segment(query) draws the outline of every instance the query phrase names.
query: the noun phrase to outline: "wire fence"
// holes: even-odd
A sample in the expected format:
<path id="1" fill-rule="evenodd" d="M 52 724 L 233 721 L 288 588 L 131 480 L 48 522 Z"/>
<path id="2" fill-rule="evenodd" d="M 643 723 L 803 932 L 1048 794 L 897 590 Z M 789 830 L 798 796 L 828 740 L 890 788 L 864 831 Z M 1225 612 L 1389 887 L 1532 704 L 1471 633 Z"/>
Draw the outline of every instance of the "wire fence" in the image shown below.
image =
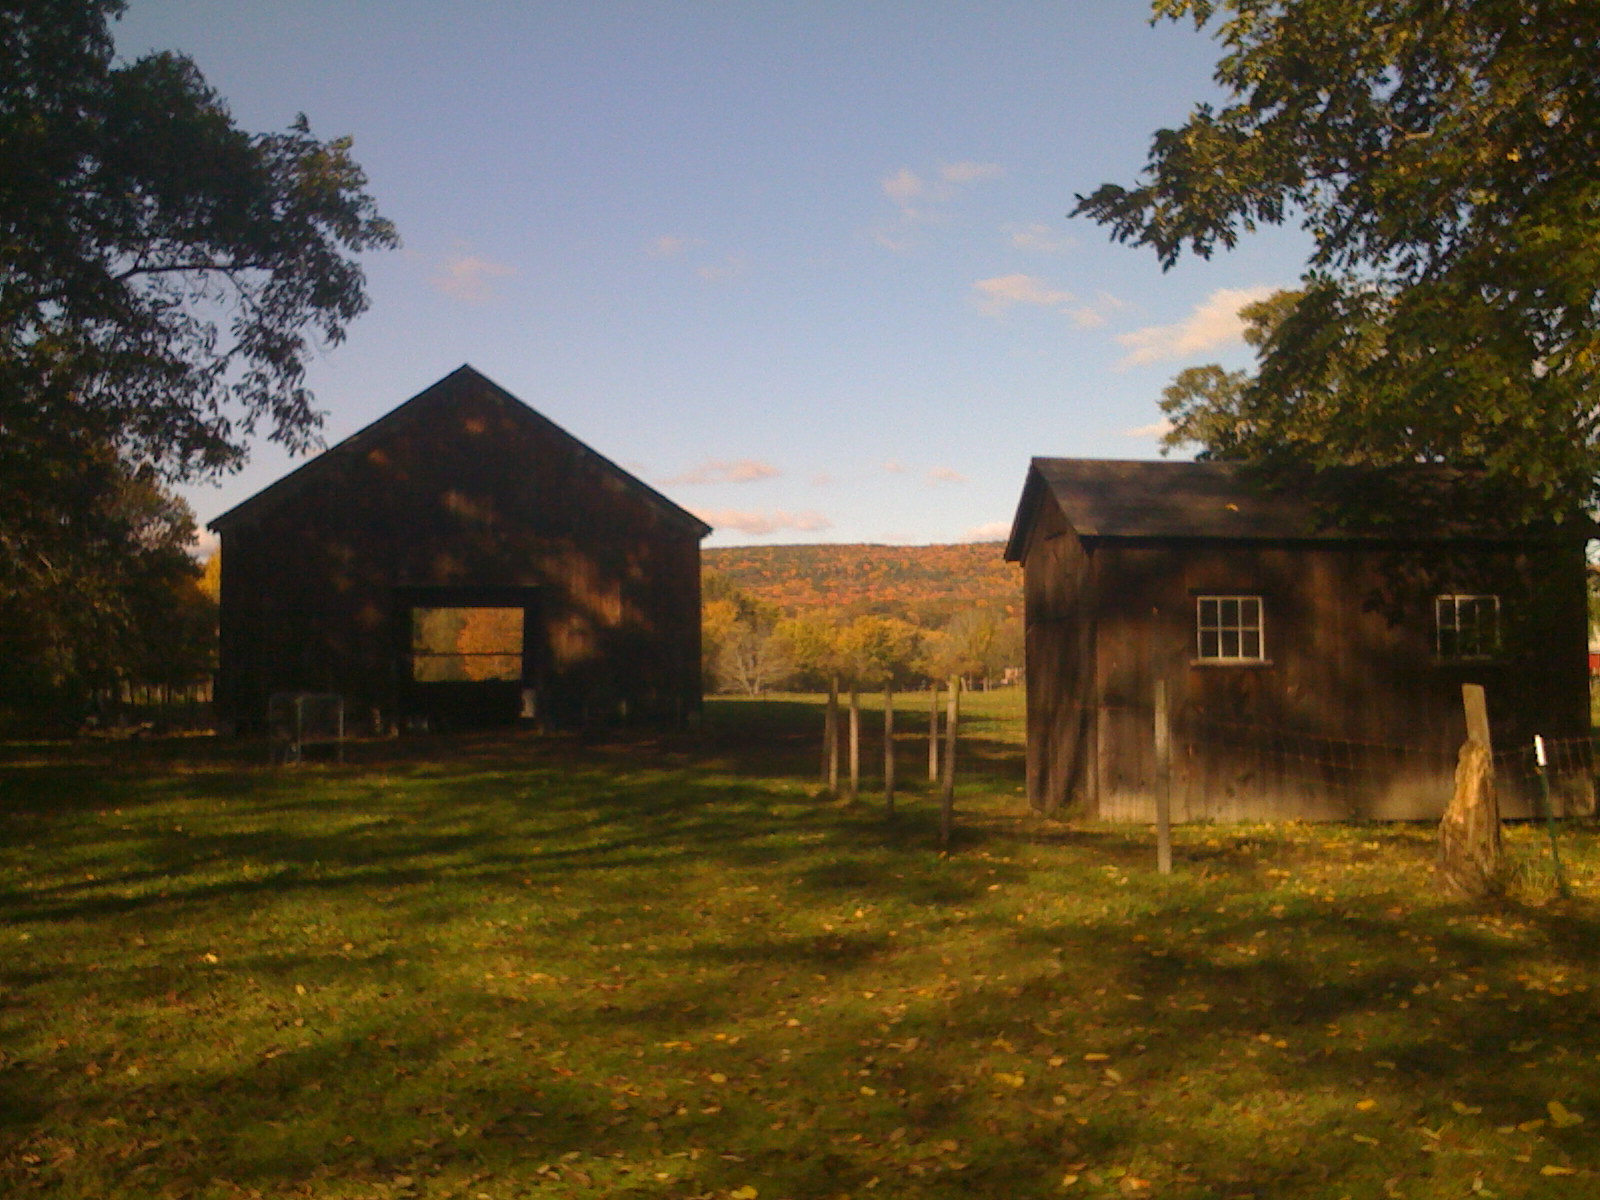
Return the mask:
<path id="1" fill-rule="evenodd" d="M 130 736 L 148 732 L 190 731 L 210 728 L 213 722 L 213 680 L 206 678 L 182 683 L 147 683 L 125 680 L 97 690 L 93 696 L 93 710 L 87 724 L 88 731 L 114 736 Z"/>
<path id="2" fill-rule="evenodd" d="M 1425 819 L 1439 816 L 1452 795 L 1461 734 L 1441 731 L 1424 741 L 1405 742 L 1333 736 L 1275 724 L 1220 718 L 1195 710 L 1174 713 L 1169 722 L 1170 766 L 1165 777 L 1156 757 L 1155 710 L 1152 706 L 1114 704 L 1070 713 L 1055 752 L 1082 761 L 1056 765 L 1055 784 L 1080 793 L 1093 788 L 1100 816 L 1110 819 L 1149 819 L 1158 789 L 1168 788 L 1175 820 L 1328 819 Z M 1514 819 L 1544 816 L 1589 817 L 1595 816 L 1597 746 L 1592 736 L 1543 737 L 1544 764 L 1538 763 L 1532 734 L 1495 739 L 1496 788 L 1503 817 Z"/>

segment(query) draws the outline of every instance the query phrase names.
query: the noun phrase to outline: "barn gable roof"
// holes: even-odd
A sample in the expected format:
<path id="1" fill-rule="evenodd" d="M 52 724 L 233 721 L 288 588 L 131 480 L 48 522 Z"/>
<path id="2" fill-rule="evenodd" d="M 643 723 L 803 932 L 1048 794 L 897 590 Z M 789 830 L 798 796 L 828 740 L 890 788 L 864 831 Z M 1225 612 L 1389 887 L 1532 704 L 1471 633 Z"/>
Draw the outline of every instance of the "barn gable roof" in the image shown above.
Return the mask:
<path id="1" fill-rule="evenodd" d="M 1076 534 L 1081 538 L 1313 541 L 1499 541 L 1528 535 L 1531 531 L 1485 521 L 1481 504 L 1467 515 L 1453 501 L 1470 493 L 1462 472 L 1428 466 L 1387 470 L 1350 468 L 1309 474 L 1293 485 L 1280 477 L 1271 488 L 1252 464 L 1232 462 L 1180 462 L 1034 458 L 1005 551 L 1007 561 L 1021 561 L 1040 505 L 1046 497 L 1053 499 Z M 1585 521 L 1581 533 L 1593 533 Z"/>
<path id="2" fill-rule="evenodd" d="M 571 447 L 573 451 L 614 477 L 671 520 L 687 526 L 701 539 L 712 531 L 712 527 L 590 447 L 467 364 L 462 366 L 436 383 L 208 523 L 208 528 L 217 532 L 257 519 L 296 495 L 337 462 L 362 453 L 396 435 L 473 391 L 485 391 L 519 419 L 535 424 Z"/>

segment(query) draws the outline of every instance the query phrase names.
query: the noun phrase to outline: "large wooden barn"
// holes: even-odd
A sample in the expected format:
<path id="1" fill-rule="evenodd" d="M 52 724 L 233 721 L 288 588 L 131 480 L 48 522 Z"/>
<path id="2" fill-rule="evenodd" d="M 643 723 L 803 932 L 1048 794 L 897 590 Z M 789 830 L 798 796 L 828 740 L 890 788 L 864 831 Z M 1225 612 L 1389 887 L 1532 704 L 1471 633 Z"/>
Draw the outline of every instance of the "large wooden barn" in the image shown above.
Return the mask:
<path id="1" fill-rule="evenodd" d="M 222 540 L 220 660 L 215 702 L 223 728 L 259 729 L 275 693 L 338 693 L 357 720 L 385 725 L 420 718 L 445 727 L 529 718 L 557 726 L 621 719 L 680 719 L 700 704 L 700 542 L 710 527 L 567 433 L 466 365 L 210 523 Z"/>
<path id="2" fill-rule="evenodd" d="M 1588 747 L 1589 697 L 1586 665 L 1585 522 L 1531 533 L 1450 517 L 1452 477 L 1425 471 L 1334 477 L 1299 488 L 1264 488 L 1257 474 L 1238 464 L 1098 461 L 1039 458 L 1031 464 L 1005 555 L 1024 567 L 1028 709 L 1028 791 L 1035 808 L 1111 820 L 1150 820 L 1157 786 L 1167 787 L 1175 820 L 1422 818 L 1438 816 L 1449 797 L 1456 753 L 1465 735 L 1461 684 L 1485 686 L 1497 750 L 1513 753 L 1538 733 L 1554 746 Z M 1170 774 L 1157 775 L 1155 728 L 1157 681 L 1163 684 L 1172 747 Z M 1511 789 L 1501 803 L 1512 815 L 1528 812 L 1529 794 Z M 1353 489 L 1370 501 L 1341 517 L 1341 499 Z M 1369 502 L 1387 488 L 1394 504 Z M 1425 491 L 1432 504 L 1406 503 Z"/>

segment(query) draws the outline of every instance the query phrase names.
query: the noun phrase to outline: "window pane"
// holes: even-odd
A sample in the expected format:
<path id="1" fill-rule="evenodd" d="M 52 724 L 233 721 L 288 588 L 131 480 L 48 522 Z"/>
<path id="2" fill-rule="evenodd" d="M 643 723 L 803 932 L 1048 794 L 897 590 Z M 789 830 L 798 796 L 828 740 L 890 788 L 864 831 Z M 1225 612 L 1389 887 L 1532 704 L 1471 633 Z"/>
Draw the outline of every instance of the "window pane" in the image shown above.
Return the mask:
<path id="1" fill-rule="evenodd" d="M 1197 598 L 1197 654 L 1200 659 L 1259 661 L 1264 660 L 1263 617 L 1263 602 L 1260 596 L 1212 596 Z"/>
<path id="2" fill-rule="evenodd" d="M 1499 596 L 1489 595 L 1452 595 L 1436 597 L 1436 649 L 1439 657 L 1446 659 L 1492 658 L 1499 650 Z"/>

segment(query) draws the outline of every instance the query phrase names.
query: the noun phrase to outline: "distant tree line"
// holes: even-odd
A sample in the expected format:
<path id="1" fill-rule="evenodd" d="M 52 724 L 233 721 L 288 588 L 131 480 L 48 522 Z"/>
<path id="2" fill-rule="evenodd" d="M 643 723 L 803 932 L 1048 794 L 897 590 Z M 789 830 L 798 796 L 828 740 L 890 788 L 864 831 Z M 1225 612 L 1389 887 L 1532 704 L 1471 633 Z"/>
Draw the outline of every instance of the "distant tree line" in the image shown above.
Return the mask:
<path id="1" fill-rule="evenodd" d="M 793 613 L 742 590 L 720 573 L 706 572 L 703 587 L 703 674 L 707 692 L 753 696 L 788 688 L 821 691 L 835 684 L 867 688 L 891 687 L 901 689 L 961 677 L 969 687 L 984 688 L 1003 681 L 1022 667 L 1023 636 L 1021 618 L 999 606 L 967 606 L 936 625 L 919 623 L 912 608 L 898 615 L 871 613 L 850 616 L 821 610 Z"/>

